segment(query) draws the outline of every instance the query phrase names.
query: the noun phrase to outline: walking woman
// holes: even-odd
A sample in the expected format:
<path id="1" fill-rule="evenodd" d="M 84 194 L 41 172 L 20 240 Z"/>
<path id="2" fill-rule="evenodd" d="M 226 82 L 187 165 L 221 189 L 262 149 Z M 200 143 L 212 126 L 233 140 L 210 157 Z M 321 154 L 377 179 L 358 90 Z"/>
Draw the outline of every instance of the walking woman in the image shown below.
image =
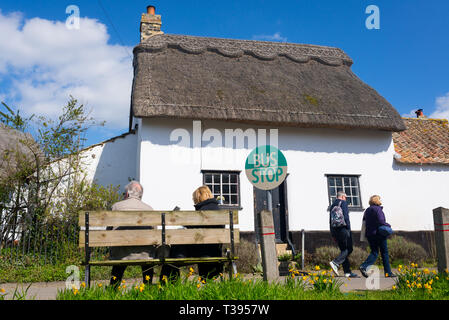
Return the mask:
<path id="1" fill-rule="evenodd" d="M 366 225 L 366 232 L 365 234 L 370 246 L 371 252 L 367 259 L 362 264 L 359 269 L 364 277 L 368 277 L 367 271 L 368 267 L 374 264 L 377 260 L 379 249 L 381 254 L 384 269 L 385 277 L 397 277 L 392 272 L 390 267 L 387 243 L 387 237 L 379 233 L 379 227 L 384 226 L 391 227 L 386 221 L 381 201 L 379 195 L 372 195 L 369 201 L 370 207 L 365 210 L 364 218 Z"/>

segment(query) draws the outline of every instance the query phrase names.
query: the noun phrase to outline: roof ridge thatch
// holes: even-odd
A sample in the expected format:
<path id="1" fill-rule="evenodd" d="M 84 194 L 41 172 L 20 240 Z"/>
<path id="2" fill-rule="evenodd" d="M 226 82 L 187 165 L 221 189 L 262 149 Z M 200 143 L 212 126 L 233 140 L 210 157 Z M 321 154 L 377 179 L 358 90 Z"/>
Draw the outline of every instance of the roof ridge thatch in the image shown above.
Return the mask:
<path id="1" fill-rule="evenodd" d="M 185 52 L 193 54 L 200 54 L 206 51 L 212 51 L 227 57 L 236 58 L 246 55 L 250 55 L 262 60 L 272 60 L 280 56 L 283 56 L 295 62 L 302 63 L 306 63 L 312 60 L 332 66 L 336 66 L 344 64 L 350 66 L 353 64 L 352 59 L 342 50 L 338 48 L 326 46 L 280 42 L 274 42 L 254 40 L 227 39 L 221 38 L 200 37 L 183 35 L 165 34 L 158 34 L 137 45 L 134 49 L 134 54 L 142 51 L 159 52 L 169 48 L 176 48 Z"/>

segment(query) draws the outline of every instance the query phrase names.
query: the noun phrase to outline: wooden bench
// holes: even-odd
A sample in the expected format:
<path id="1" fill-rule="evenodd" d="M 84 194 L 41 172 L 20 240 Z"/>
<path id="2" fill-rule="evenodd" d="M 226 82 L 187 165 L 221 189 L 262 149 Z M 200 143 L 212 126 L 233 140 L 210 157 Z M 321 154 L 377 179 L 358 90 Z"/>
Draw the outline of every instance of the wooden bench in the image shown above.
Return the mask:
<path id="1" fill-rule="evenodd" d="M 232 210 L 216 210 L 214 211 L 107 211 L 79 212 L 79 226 L 85 230 L 80 229 L 79 240 L 79 246 L 85 248 L 85 260 L 83 264 L 85 268 L 85 283 L 90 287 L 90 266 L 139 265 L 143 265 L 152 267 L 165 264 L 173 265 L 178 267 L 201 263 L 228 263 L 230 277 L 232 277 L 233 269 L 233 262 L 239 258 L 234 256 L 235 250 L 235 243 L 239 243 L 239 229 L 233 228 L 238 222 L 238 211 Z M 230 244 L 225 257 L 194 257 L 178 258 L 160 257 L 144 260 L 116 260 L 90 261 L 91 248 L 98 247 L 149 246 L 164 247 L 168 245 L 182 245 L 194 244 Z M 143 227 L 152 226 L 154 229 L 112 230 L 102 230 L 106 227 L 118 227 L 121 226 L 136 226 Z M 177 229 L 165 228 L 168 226 L 201 226 L 201 228 L 191 228 Z M 225 225 L 227 228 L 216 228 L 207 226 Z M 96 230 L 90 229 L 97 226 Z"/>

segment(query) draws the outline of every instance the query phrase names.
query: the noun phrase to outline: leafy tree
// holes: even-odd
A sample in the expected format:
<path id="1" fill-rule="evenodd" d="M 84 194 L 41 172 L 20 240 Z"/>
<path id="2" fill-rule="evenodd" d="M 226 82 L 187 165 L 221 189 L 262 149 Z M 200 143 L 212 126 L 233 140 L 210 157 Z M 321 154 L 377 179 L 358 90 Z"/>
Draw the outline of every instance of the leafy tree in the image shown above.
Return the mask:
<path id="1" fill-rule="evenodd" d="M 83 169 L 83 158 L 81 152 L 87 130 L 94 125 L 104 125 L 90 117 L 83 104 L 79 104 L 76 99 L 70 97 L 69 101 L 62 109 L 61 115 L 56 119 L 35 115 L 25 118 L 11 108 L 7 104 L 2 102 L 4 110 L 0 112 L 0 120 L 3 130 L 9 130 L 8 134 L 16 137 L 15 144 L 4 151 L 0 164 L 5 173 L 0 180 L 0 240 L 5 239 L 15 234 L 15 226 L 20 222 L 22 237 L 27 233 L 32 235 L 36 233 L 49 217 L 72 221 L 74 212 L 88 204 L 88 196 L 79 194 L 92 192 L 98 199 L 94 201 L 101 201 L 100 187 L 93 185 L 86 181 Z M 118 191 L 111 186 L 108 190 L 113 199 Z"/>

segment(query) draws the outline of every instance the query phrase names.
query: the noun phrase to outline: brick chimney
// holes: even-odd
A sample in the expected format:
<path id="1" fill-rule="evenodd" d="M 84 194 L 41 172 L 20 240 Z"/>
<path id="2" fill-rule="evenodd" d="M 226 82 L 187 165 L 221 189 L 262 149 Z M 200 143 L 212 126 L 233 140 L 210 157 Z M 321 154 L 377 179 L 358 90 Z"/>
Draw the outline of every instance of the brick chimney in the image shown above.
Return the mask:
<path id="1" fill-rule="evenodd" d="M 155 14 L 156 8 L 153 6 L 148 6 L 147 9 L 147 13 L 142 14 L 140 27 L 141 41 L 141 42 L 145 42 L 144 41 L 152 36 L 159 34 L 164 34 L 161 30 L 161 16 Z"/>

